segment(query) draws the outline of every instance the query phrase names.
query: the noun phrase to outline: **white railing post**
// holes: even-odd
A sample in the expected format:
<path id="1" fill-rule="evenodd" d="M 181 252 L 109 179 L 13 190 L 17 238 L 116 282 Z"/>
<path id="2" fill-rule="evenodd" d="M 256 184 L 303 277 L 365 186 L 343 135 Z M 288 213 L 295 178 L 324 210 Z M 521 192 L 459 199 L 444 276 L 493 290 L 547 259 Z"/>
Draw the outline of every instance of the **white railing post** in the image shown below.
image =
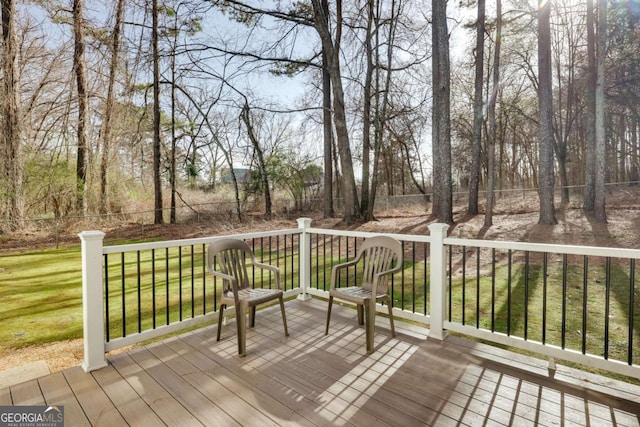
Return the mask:
<path id="1" fill-rule="evenodd" d="M 430 266 L 430 326 L 429 337 L 434 339 L 443 340 L 446 336 L 446 332 L 443 325 L 446 318 L 447 275 L 446 274 L 446 248 L 444 243 L 449 225 L 437 223 L 429 226 L 431 239 Z"/>
<path id="2" fill-rule="evenodd" d="M 310 264 L 311 258 L 311 237 L 306 231 L 310 226 L 312 220 L 309 218 L 300 218 L 297 220 L 298 226 L 302 231 L 300 236 L 299 259 L 300 268 L 299 275 L 299 281 L 301 292 L 297 298 L 304 301 L 311 299 L 308 289 L 311 284 L 311 268 Z"/>
<path id="3" fill-rule="evenodd" d="M 103 241 L 105 234 L 99 231 L 85 231 L 79 234 L 81 241 L 82 263 L 83 316 L 84 358 L 82 365 L 83 371 L 88 372 L 107 366 L 105 355 L 105 341 L 103 305 L 103 274 L 102 270 L 103 264 Z"/>

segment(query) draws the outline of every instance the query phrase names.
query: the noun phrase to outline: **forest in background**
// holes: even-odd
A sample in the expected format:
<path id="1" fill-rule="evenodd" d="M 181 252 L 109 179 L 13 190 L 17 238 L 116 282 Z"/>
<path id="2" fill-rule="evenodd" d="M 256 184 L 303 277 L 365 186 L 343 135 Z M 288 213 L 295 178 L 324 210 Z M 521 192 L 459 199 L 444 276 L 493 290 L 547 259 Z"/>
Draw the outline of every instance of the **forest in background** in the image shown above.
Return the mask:
<path id="1" fill-rule="evenodd" d="M 325 217 L 343 213 L 346 222 L 371 219 L 377 195 L 431 194 L 433 214 L 445 222 L 452 222 L 452 192 L 469 192 L 469 214 L 484 213 L 490 224 L 495 189 L 538 188 L 541 224 L 555 222 L 553 190 L 560 187 L 563 205 L 569 202 L 569 187 L 583 187 L 583 207 L 605 222 L 605 183 L 638 181 L 638 102 L 640 94 L 640 2 L 633 0 L 539 1 L 505 0 L 454 3 L 399 0 L 339 1 L 113 1 L 71 0 L 66 2 L 2 0 L 2 81 L 0 101 L 0 163 L 0 229 L 22 228 L 21 219 L 111 214 L 147 208 L 155 212 L 154 222 L 176 222 L 175 210 L 196 194 L 199 200 L 232 202 L 239 218 L 247 200 L 260 200 L 265 217 L 271 216 L 274 194 L 287 195 L 295 209 L 303 209 L 320 196 Z"/>

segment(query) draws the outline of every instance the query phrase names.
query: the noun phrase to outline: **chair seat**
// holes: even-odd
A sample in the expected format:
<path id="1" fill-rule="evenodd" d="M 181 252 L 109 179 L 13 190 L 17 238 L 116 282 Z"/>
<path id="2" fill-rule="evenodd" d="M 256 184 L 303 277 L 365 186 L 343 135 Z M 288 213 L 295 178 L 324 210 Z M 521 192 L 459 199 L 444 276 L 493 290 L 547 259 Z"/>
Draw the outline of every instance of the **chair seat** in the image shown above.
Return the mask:
<path id="1" fill-rule="evenodd" d="M 239 300 L 246 302 L 248 306 L 257 305 L 272 300 L 280 294 L 283 294 L 283 290 L 277 289 L 244 288 L 239 290 L 238 293 Z M 234 298 L 233 291 L 229 289 L 223 296 L 223 300 L 228 300 L 230 305 L 234 303 Z"/>
<path id="2" fill-rule="evenodd" d="M 372 295 L 371 289 L 367 289 L 366 287 L 358 286 L 351 286 L 353 287 L 335 288 L 330 289 L 330 295 L 338 298 L 356 303 L 361 303 L 367 299 L 371 299 Z M 387 293 L 378 292 L 375 299 L 379 299 L 387 297 Z"/>

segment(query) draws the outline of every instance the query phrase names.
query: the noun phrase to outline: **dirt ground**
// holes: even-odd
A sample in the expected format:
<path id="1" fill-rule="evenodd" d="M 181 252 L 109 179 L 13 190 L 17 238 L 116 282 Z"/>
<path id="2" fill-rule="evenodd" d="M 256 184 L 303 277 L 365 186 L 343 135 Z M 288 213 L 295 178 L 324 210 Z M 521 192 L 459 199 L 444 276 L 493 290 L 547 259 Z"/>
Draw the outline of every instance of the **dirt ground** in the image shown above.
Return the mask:
<path id="1" fill-rule="evenodd" d="M 473 217 L 465 216 L 466 206 L 457 206 L 454 212 L 455 225 L 449 229 L 449 235 L 467 238 L 551 243 L 640 249 L 640 189 L 629 187 L 616 190 L 607 196 L 607 224 L 596 224 L 590 215 L 586 215 L 581 209 L 579 203 L 557 208 L 557 225 L 538 225 L 538 201 L 536 195 L 497 200 L 492 227 L 484 228 L 484 214 Z M 269 221 L 253 218 L 238 225 L 225 221 L 196 224 L 146 226 L 132 225 L 106 231 L 106 242 L 124 238 L 130 239 L 157 237 L 168 240 L 257 231 L 294 228 L 298 227 L 295 218 L 280 218 Z M 52 373 L 81 364 L 83 352 L 83 341 L 78 339 L 15 350 L 0 346 L 0 371 L 44 359 Z M 413 234 L 428 234 L 428 225 L 434 222 L 422 207 L 410 208 L 404 207 L 379 213 L 375 221 L 351 226 L 351 230 Z M 312 226 L 320 228 L 345 229 L 344 224 L 338 219 L 325 219 L 313 217 Z M 77 244 L 77 234 L 71 234 L 67 239 Z M 5 239 L 2 245 L 5 251 L 11 245 Z M 31 236 L 21 236 L 23 240 Z"/>

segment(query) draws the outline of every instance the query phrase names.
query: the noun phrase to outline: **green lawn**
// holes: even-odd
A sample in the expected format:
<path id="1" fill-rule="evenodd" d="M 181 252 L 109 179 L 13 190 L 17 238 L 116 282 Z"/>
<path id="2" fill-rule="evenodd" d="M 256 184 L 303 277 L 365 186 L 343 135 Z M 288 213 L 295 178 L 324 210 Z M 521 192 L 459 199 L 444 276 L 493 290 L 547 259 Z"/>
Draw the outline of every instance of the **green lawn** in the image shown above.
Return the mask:
<path id="1" fill-rule="evenodd" d="M 2 324 L 0 331 L 0 341 L 3 346 L 16 348 L 49 342 L 82 337 L 82 327 L 81 254 L 79 246 L 69 248 L 5 255 L 0 256 L 0 317 Z"/>

